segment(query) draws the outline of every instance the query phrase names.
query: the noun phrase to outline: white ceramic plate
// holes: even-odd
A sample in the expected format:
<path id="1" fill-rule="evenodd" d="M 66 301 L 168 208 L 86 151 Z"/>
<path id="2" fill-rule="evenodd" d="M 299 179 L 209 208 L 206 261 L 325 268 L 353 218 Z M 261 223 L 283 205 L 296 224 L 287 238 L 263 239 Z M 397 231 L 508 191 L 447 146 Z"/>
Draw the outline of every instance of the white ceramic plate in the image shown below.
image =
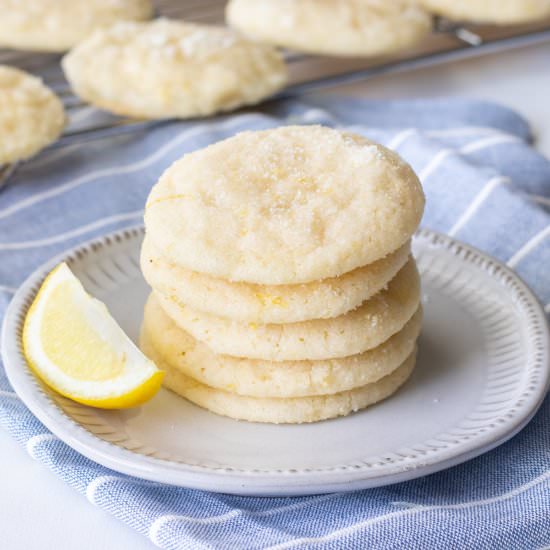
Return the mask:
<path id="1" fill-rule="evenodd" d="M 529 421 L 544 398 L 549 378 L 549 343 L 545 316 L 533 295 L 515 274 L 488 256 L 451 239 L 422 229 L 414 239 L 414 250 L 422 276 L 425 319 L 417 367 L 411 379 L 391 399 L 345 418 L 307 425 L 268 425 L 234 421 L 202 410 L 164 389 L 151 402 L 133 411 L 102 411 L 74 403 L 46 389 L 30 372 L 21 353 L 20 337 L 24 315 L 47 271 L 64 258 L 89 291 L 106 303 L 116 318 L 133 339 L 137 337 L 148 289 L 140 273 L 138 258 L 143 231 L 140 227 L 102 238 L 52 260 L 30 277 L 20 288 L 7 311 L 2 337 L 3 359 L 12 386 L 31 411 L 56 435 L 87 457 L 117 471 L 170 484 L 244 495 L 301 495 L 367 488 L 407 480 L 442 470 L 490 450 L 515 434 Z"/>

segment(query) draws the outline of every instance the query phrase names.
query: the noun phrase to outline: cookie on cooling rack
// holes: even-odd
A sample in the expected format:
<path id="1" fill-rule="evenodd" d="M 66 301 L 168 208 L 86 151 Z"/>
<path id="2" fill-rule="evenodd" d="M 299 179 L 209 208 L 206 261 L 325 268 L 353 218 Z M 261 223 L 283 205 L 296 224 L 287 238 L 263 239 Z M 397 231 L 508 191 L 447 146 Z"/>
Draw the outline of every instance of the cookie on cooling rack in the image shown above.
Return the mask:
<path id="1" fill-rule="evenodd" d="M 95 33 L 70 52 L 62 61 L 64 71 L 75 93 L 85 100 L 99 107 L 121 115 L 142 118 L 185 118 L 210 114 L 256 103 L 284 86 L 287 79 L 286 67 L 280 54 L 273 48 L 246 40 L 225 28 L 191 24 L 165 19 L 145 23 L 123 22 Z"/>
<path id="2" fill-rule="evenodd" d="M 94 30 L 121 20 L 142 20 L 149 19 L 153 12 L 151 0 L 50 0 L 46 2 L 42 0 L 0 0 L 0 47 L 47 52 L 61 52 L 66 51 L 82 40 Z"/>
<path id="3" fill-rule="evenodd" d="M 63 106 L 58 97 L 37 78 L 25 72 L 15 68 L 6 66 L 0 66 L 0 165 L 24 159 L 30 157 L 57 139 L 63 130 L 66 120 Z"/>
<path id="4" fill-rule="evenodd" d="M 231 26 L 255 40 L 305 52 L 338 56 L 370 56 L 386 54 L 412 46 L 421 40 L 432 30 L 432 17 L 410 0 L 230 0 L 226 10 L 226 19 Z"/>
<path id="5" fill-rule="evenodd" d="M 499 24 L 503 25 L 527 22 L 550 16 L 550 0 L 463 0 L 459 1 L 453 0 L 420 0 L 420 4 L 427 9 L 439 15 L 455 20 Z"/>

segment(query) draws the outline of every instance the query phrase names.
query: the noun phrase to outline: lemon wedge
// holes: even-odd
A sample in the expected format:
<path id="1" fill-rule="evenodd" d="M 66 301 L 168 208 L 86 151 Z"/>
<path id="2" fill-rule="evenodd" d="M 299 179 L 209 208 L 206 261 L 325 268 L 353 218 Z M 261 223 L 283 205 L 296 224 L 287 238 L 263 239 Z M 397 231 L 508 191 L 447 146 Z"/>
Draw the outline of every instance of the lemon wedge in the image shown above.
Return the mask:
<path id="1" fill-rule="evenodd" d="M 65 263 L 61 263 L 47 276 L 27 313 L 23 330 L 23 348 L 28 364 L 46 384 L 61 394 L 75 401 L 96 407 L 111 409 L 127 408 L 139 405 L 150 399 L 159 390 L 164 373 L 137 348 L 112 317 L 104 304 L 87 293 L 80 282 Z"/>

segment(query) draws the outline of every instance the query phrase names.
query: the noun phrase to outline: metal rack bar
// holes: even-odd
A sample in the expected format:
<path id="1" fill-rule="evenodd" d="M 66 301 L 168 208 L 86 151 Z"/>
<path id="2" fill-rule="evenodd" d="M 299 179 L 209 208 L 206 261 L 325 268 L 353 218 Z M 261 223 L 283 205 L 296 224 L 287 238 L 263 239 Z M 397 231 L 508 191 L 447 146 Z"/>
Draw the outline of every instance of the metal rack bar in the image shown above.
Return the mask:
<path id="1" fill-rule="evenodd" d="M 463 25 L 452 22 L 440 17 L 434 17 L 434 25 L 433 29 L 435 33 L 451 34 L 464 44 L 475 47 L 480 46 L 484 41 L 482 37 L 477 33 L 467 28 Z"/>
<path id="2" fill-rule="evenodd" d="M 76 143 L 106 138 L 115 137 L 139 131 L 148 130 L 175 121 L 173 119 L 138 121 L 122 119 L 110 124 L 95 126 L 91 131 L 87 128 L 75 131 L 65 134 L 54 143 L 45 149 L 55 149 Z"/>
<path id="3" fill-rule="evenodd" d="M 334 75 L 290 86 L 272 98 L 271 100 L 292 98 L 310 92 L 365 80 L 381 75 L 401 72 L 474 57 L 504 51 L 508 49 L 517 48 L 546 42 L 550 42 L 550 29 L 537 33 L 499 40 L 482 44 L 474 47 L 447 51 L 436 54 L 431 54 L 407 60 L 356 71 L 349 73 Z"/>

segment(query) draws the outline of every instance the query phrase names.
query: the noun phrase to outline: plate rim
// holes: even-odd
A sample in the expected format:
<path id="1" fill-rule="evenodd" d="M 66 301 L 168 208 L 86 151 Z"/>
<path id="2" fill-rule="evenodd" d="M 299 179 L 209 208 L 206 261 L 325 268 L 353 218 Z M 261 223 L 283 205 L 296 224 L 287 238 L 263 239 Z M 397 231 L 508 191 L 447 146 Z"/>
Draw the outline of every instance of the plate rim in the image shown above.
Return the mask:
<path id="1" fill-rule="evenodd" d="M 443 470 L 480 455 L 500 445 L 518 433 L 532 418 L 544 400 L 550 383 L 550 338 L 546 316 L 537 298 L 518 274 L 495 258 L 469 245 L 430 229 L 420 228 L 416 235 L 429 243 L 451 250 L 461 262 L 480 262 L 487 273 L 499 271 L 510 280 L 526 300 L 531 313 L 530 328 L 535 331 L 540 355 L 535 362 L 543 367 L 543 378 L 538 387 L 531 390 L 525 403 L 514 417 L 486 432 L 482 441 L 463 441 L 458 451 L 454 446 L 443 449 L 424 459 L 421 466 L 412 468 L 397 464 L 383 465 L 385 471 L 377 471 L 373 468 L 344 465 L 327 468 L 295 470 L 291 469 L 247 470 L 222 466 L 218 467 L 177 462 L 146 456 L 129 450 L 100 438 L 71 418 L 47 394 L 41 395 L 26 379 L 24 369 L 18 369 L 20 318 L 26 302 L 49 271 L 61 261 L 75 262 L 110 245 L 137 238 L 144 233 L 143 224 L 138 224 L 90 240 L 58 254 L 38 267 L 20 286 L 7 308 L 2 327 L 2 357 L 9 382 L 22 401 L 37 418 L 62 441 L 91 460 L 118 472 L 153 481 L 191 488 L 245 495 L 305 495 L 380 486 L 416 478 Z"/>

